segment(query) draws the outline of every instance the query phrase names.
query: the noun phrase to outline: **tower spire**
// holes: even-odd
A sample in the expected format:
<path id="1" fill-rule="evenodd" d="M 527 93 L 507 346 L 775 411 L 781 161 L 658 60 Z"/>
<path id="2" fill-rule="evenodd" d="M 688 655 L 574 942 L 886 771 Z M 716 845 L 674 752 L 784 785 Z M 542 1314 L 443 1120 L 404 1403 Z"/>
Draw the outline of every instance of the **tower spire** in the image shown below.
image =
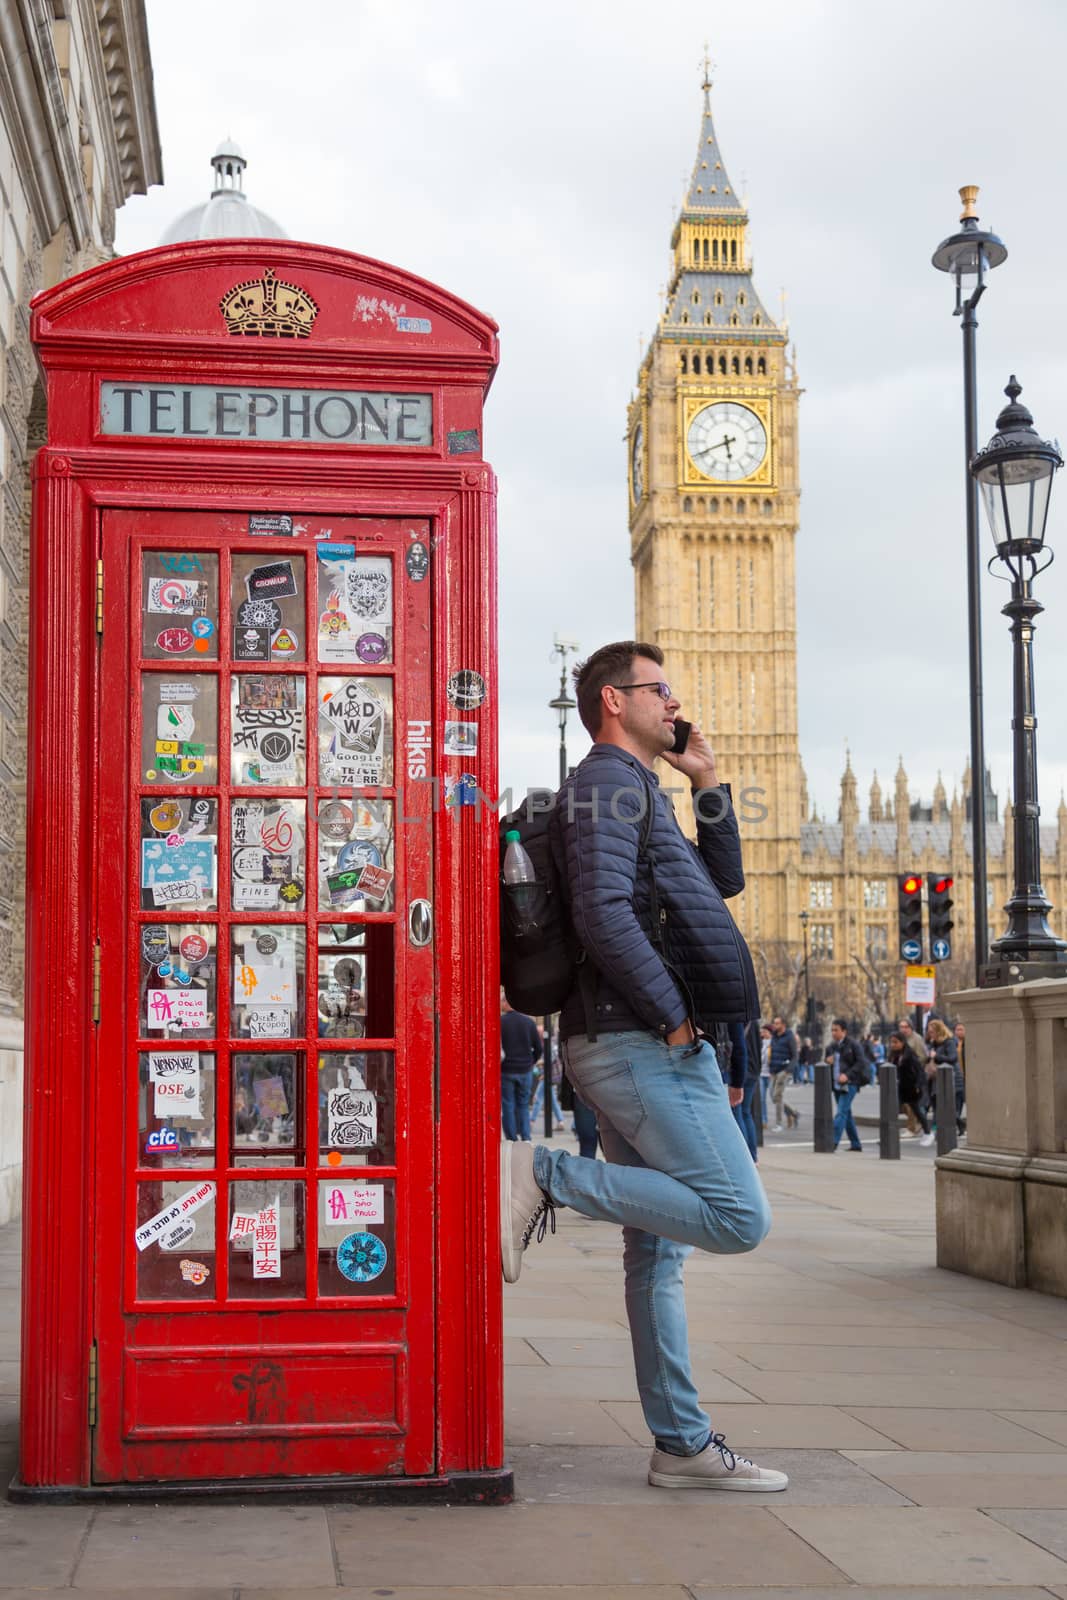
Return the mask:
<path id="1" fill-rule="evenodd" d="M 712 85 L 710 75 L 710 59 L 705 53 L 702 85 L 703 105 L 700 136 L 691 178 L 683 208 L 683 216 L 702 220 L 721 215 L 724 220 L 746 221 L 744 204 L 736 193 L 725 168 L 712 117 L 710 94 Z"/>

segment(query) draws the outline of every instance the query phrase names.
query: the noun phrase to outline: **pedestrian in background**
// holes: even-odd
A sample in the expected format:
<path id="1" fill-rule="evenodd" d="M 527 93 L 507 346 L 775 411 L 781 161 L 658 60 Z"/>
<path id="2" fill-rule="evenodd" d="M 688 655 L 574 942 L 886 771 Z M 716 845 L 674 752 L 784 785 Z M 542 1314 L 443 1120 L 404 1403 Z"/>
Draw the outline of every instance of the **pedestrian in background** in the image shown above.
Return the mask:
<path id="1" fill-rule="evenodd" d="M 802 1040 L 798 1054 L 798 1061 L 797 1082 L 801 1084 L 814 1082 L 814 1066 L 819 1057 L 810 1037 L 804 1036 Z"/>
<path id="2" fill-rule="evenodd" d="M 772 1099 L 775 1110 L 775 1131 L 781 1131 L 783 1111 L 790 1130 L 799 1124 L 799 1114 L 785 1099 L 786 1088 L 793 1076 L 798 1056 L 798 1044 L 794 1032 L 786 1026 L 784 1019 L 780 1015 L 772 1019 L 769 1055 Z"/>
<path id="3" fill-rule="evenodd" d="M 760 1026 L 760 1084 L 762 1115 L 762 1122 L 765 1130 L 769 1122 L 769 1112 L 768 1099 L 771 1082 L 770 1053 L 771 1041 L 771 1028 L 765 1024 Z"/>
<path id="4" fill-rule="evenodd" d="M 951 1066 L 953 1070 L 956 1135 L 962 1135 L 965 1127 L 962 1116 L 965 1093 L 965 1088 L 956 1039 L 943 1021 L 934 1017 L 927 1026 L 927 1039 L 932 1052 L 927 1070 L 936 1083 L 936 1068 L 941 1065 Z"/>
<path id="5" fill-rule="evenodd" d="M 832 1069 L 833 1088 L 838 1103 L 834 1121 L 834 1137 L 833 1148 L 835 1152 L 843 1134 L 847 1133 L 850 1151 L 861 1152 L 862 1146 L 852 1113 L 852 1105 L 858 1093 L 869 1082 L 869 1068 L 863 1051 L 859 1043 L 848 1035 L 844 1019 L 835 1019 L 831 1028 L 831 1044 L 827 1052 L 827 1059 Z"/>
<path id="6" fill-rule="evenodd" d="M 537 1026 L 533 1019 L 512 1009 L 505 997 L 501 997 L 501 1094 L 503 1139 L 514 1142 L 530 1142 L 530 1099 L 534 1064 L 541 1058 L 543 1047 Z"/>
<path id="7" fill-rule="evenodd" d="M 899 1021 L 897 1027 L 906 1047 L 910 1049 L 916 1057 L 922 1070 L 922 1078 L 921 1091 L 918 1103 L 926 1107 L 927 1095 L 925 1067 L 928 1053 L 925 1043 L 921 1037 L 912 1027 L 906 1018 Z M 928 1130 L 922 1128 L 916 1116 L 914 1107 L 906 1104 L 905 1108 L 908 1136 L 915 1137 Z"/>
<path id="8" fill-rule="evenodd" d="M 925 1076 L 922 1063 L 899 1031 L 894 1031 L 889 1038 L 889 1060 L 896 1065 L 898 1072 L 898 1093 L 900 1106 L 910 1113 L 921 1129 L 920 1144 L 931 1145 L 934 1140 L 922 1103 L 925 1085 Z"/>

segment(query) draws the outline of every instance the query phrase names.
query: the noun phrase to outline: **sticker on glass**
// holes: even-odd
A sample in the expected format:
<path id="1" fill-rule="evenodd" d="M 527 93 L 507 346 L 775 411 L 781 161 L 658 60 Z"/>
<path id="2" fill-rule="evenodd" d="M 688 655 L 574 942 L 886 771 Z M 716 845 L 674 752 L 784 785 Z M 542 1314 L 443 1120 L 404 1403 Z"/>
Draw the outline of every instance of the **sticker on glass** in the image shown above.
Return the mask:
<path id="1" fill-rule="evenodd" d="M 321 679 L 319 683 L 320 781 L 351 787 L 377 786 L 383 783 L 386 751 L 386 703 L 383 695 L 370 681 L 357 679 Z"/>
<path id="2" fill-rule="evenodd" d="M 149 579 L 145 610 L 154 613 L 186 616 L 193 616 L 202 611 L 206 603 L 206 584 L 198 581 L 185 581 L 171 576 L 159 579 Z"/>
<path id="3" fill-rule="evenodd" d="M 405 566 L 409 579 L 416 582 L 421 582 L 426 577 L 429 567 L 429 552 L 425 544 L 420 541 L 416 541 L 410 545 L 405 553 Z"/>
<path id="4" fill-rule="evenodd" d="M 215 1183 L 209 1180 L 187 1190 L 173 1202 L 138 1227 L 135 1232 L 135 1243 L 138 1251 L 142 1251 L 181 1221 L 191 1215 L 214 1199 L 216 1191 Z"/>
<path id="5" fill-rule="evenodd" d="M 291 1015 L 288 1010 L 277 1008 L 265 1008 L 249 1005 L 247 1009 L 247 1015 L 250 1038 L 291 1038 Z"/>
<path id="6" fill-rule="evenodd" d="M 253 568 L 248 574 L 245 581 L 249 601 L 262 600 L 277 600 L 278 598 L 297 595 L 298 587 L 292 563 L 288 561 L 278 561 Z"/>
<path id="7" fill-rule="evenodd" d="M 141 887 L 151 890 L 153 903 L 157 908 L 211 899 L 215 893 L 216 838 L 207 836 L 185 837 L 171 835 L 166 838 L 142 839 L 141 844 Z"/>
<path id="8" fill-rule="evenodd" d="M 341 801 L 329 801 L 320 808 L 318 820 L 320 836 L 333 841 L 343 841 L 350 837 L 354 820 L 354 814 L 351 806 Z"/>
<path id="9" fill-rule="evenodd" d="M 204 1263 L 188 1259 L 182 1259 L 180 1263 L 180 1270 L 182 1279 L 196 1286 L 202 1285 L 210 1275 L 211 1268 Z"/>
<path id="10" fill-rule="evenodd" d="M 328 1120 L 327 1142 L 330 1147 L 344 1150 L 374 1147 L 377 1143 L 377 1096 L 369 1091 L 355 1091 L 345 1087 L 328 1090 L 327 1116 Z"/>
<path id="11" fill-rule="evenodd" d="M 252 1233 L 253 1279 L 280 1278 L 281 1272 L 279 1223 L 280 1196 L 276 1196 L 273 1204 L 257 1211 L 255 1225 Z"/>
<path id="12" fill-rule="evenodd" d="M 383 1224 L 385 1220 L 384 1207 L 385 1185 L 353 1182 L 339 1182 L 323 1185 L 323 1198 L 325 1219 L 328 1224 L 348 1223 Z"/>
<path id="13" fill-rule="evenodd" d="M 346 1236 L 337 1247 L 336 1258 L 338 1269 L 348 1281 L 359 1283 L 371 1281 L 382 1275 L 388 1260 L 388 1253 L 384 1242 L 375 1236 L 365 1232 L 355 1232 Z"/>
<path id="14" fill-rule="evenodd" d="M 339 559 L 324 555 L 320 548 L 318 565 L 319 621 L 319 661 L 352 664 L 360 661 L 375 664 L 387 658 L 391 651 L 392 611 L 392 562 L 386 557 L 356 557 Z M 332 547 L 347 551 L 347 546 Z"/>
<path id="15" fill-rule="evenodd" d="M 204 1029 L 208 1027 L 207 991 L 203 989 L 166 989 L 148 988 L 146 1001 L 147 1011 L 146 1026 L 150 1032 L 172 1027 L 183 1029 Z"/>
<path id="16" fill-rule="evenodd" d="M 445 808 L 466 807 L 476 807 L 478 803 L 479 788 L 476 774 L 468 772 L 455 776 L 445 776 Z"/>
<path id="17" fill-rule="evenodd" d="M 289 786 L 304 779 L 304 679 L 293 676 L 243 673 L 234 675 L 231 686 L 232 781 L 238 785 L 260 784 Z"/>

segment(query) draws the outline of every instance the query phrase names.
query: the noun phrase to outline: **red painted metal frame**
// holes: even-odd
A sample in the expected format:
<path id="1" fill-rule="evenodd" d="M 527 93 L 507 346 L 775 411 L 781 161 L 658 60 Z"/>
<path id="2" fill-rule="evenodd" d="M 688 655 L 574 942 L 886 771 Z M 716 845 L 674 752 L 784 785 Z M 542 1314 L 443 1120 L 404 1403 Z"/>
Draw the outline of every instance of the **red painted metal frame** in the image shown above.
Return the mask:
<path id="1" fill-rule="evenodd" d="M 265 511 L 427 519 L 432 528 L 432 738 L 436 774 L 472 770 L 490 794 L 496 785 L 495 482 L 479 451 L 450 458 L 447 435 L 481 428 L 481 406 L 498 356 L 494 324 L 439 289 L 367 259 L 315 246 L 255 241 L 168 248 L 110 263 L 42 295 L 34 304 L 33 334 L 48 381 L 49 442 L 36 461 L 33 535 L 28 853 L 26 1198 L 21 1480 L 23 1487 L 92 1484 L 92 1442 L 88 1419 L 88 1358 L 95 1337 L 111 1384 L 102 1341 L 115 1341 L 94 1307 L 92 1288 L 109 1252 L 121 1258 L 129 1238 L 114 1238 L 100 1194 L 116 1182 L 107 1124 L 121 1119 L 91 1012 L 93 946 L 107 915 L 107 892 L 95 890 L 95 863 L 115 842 L 102 806 L 101 770 L 116 758 L 114 686 L 103 682 L 94 622 L 96 560 L 109 513 L 125 510 Z M 439 809 L 434 825 L 437 1122 L 432 1215 L 436 1232 L 423 1243 L 435 1265 L 436 1435 L 431 1472 L 438 1476 L 498 1468 L 502 1459 L 500 1289 L 495 1217 L 498 1098 L 496 1055 L 496 827 L 491 811 Z M 410 452 L 385 447 L 107 438 L 98 431 L 98 384 L 102 379 L 430 391 L 434 409 L 434 447 Z M 320 315 L 307 341 L 233 339 L 217 309 L 222 293 L 268 268 L 312 294 Z M 460 667 L 481 671 L 489 687 L 475 759 L 441 756 L 448 674 Z M 429 338 L 355 320 L 357 301 L 398 304 L 433 323 Z M 364 1306 L 348 1312 L 275 1311 L 269 1303 L 224 1316 L 271 1317 L 270 1348 L 285 1343 L 284 1317 L 374 1317 Z M 262 1463 L 264 1472 L 313 1476 L 341 1469 L 309 1439 L 298 1458 Z M 212 1315 L 182 1310 L 179 1348 L 211 1351 Z M 194 1463 L 193 1474 L 225 1478 L 233 1444 L 221 1438 Z M 323 1357 L 360 1341 L 337 1338 L 336 1320 L 320 1342 Z M 394 728 L 398 784 L 404 771 L 400 719 Z M 398 894 L 397 939 L 406 935 L 406 905 Z M 108 613 L 128 605 L 126 583 L 120 601 L 106 588 Z M 219 982 L 228 980 L 228 963 L 217 954 Z M 100 1410 L 116 1402 L 101 1386 Z M 308 704 L 309 759 L 315 724 Z M 417 998 L 429 1018 L 430 992 Z"/>

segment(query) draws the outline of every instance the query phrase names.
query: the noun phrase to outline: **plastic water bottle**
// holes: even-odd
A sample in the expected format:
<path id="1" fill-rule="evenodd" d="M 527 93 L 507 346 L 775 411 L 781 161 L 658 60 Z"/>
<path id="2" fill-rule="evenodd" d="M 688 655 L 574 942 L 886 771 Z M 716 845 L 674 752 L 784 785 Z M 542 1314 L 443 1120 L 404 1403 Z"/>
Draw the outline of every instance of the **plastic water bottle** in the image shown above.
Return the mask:
<path id="1" fill-rule="evenodd" d="M 521 836 L 518 830 L 509 830 L 505 835 L 506 847 L 503 868 L 504 883 L 508 891 L 508 899 L 513 910 L 517 925 L 516 932 L 525 931 L 522 926 L 532 918 L 535 909 L 537 896 L 537 882 L 536 873 L 530 857 L 521 843 Z"/>

